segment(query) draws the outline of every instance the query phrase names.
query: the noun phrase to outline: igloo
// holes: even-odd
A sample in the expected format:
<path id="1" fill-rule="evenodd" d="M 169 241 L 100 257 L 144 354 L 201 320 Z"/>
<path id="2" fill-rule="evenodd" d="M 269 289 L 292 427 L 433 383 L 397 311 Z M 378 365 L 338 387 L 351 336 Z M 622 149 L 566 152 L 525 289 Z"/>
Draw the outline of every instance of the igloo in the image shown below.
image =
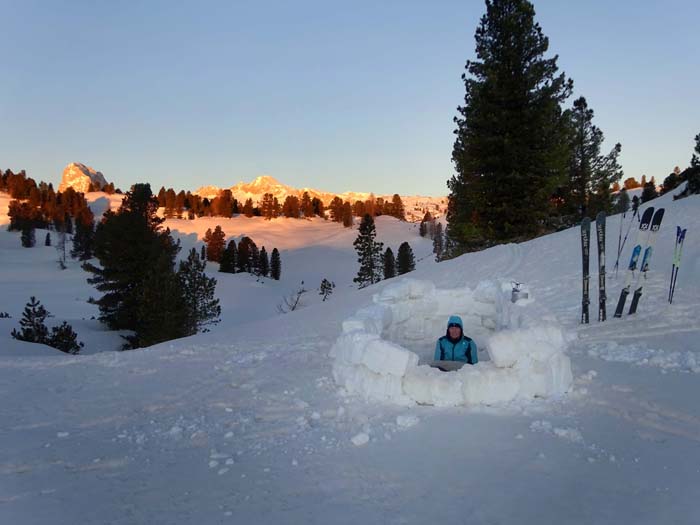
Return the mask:
<path id="1" fill-rule="evenodd" d="M 506 403 L 518 398 L 550 397 L 560 395 L 569 390 L 573 381 L 569 357 L 565 353 L 567 340 L 559 324 L 532 298 L 512 304 L 510 283 L 491 281 L 482 282 L 475 288 L 439 289 L 430 281 L 403 278 L 384 287 L 382 291 L 374 296 L 372 304 L 362 308 L 342 323 L 342 332 L 330 350 L 335 382 L 348 392 L 360 395 L 368 400 L 387 401 L 404 405 L 420 404 L 447 406 Z M 479 348 L 479 364 L 444 373 L 427 365 L 432 360 L 436 338 L 445 333 L 447 317 L 453 314 L 460 315 L 464 323 L 464 332 L 475 340 Z"/>

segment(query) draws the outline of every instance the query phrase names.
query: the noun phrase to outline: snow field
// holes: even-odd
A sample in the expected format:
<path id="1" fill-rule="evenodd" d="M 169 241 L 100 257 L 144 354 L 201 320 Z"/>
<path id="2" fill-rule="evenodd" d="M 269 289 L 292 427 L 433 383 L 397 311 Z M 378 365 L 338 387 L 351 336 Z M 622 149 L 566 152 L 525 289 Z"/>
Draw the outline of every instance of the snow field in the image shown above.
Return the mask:
<path id="1" fill-rule="evenodd" d="M 406 278 L 387 286 L 373 297 L 373 304 L 360 309 L 342 324 L 342 332 L 330 350 L 335 381 L 349 393 L 357 394 L 368 400 L 383 401 L 409 406 L 417 403 L 438 406 L 448 406 L 507 403 L 517 398 L 549 397 L 565 394 L 573 383 L 570 360 L 566 354 L 567 338 L 560 327 L 531 299 L 522 303 L 510 303 L 510 284 L 482 280 L 475 289 L 465 288 L 444 290 L 436 288 L 432 282 Z M 446 373 L 419 363 L 432 360 L 435 341 L 444 331 L 448 316 L 456 313 L 463 318 L 464 333 L 472 337 L 480 348 L 486 348 L 490 361 L 481 359 L 477 365 Z M 404 345 L 425 348 L 419 352 L 408 350 Z"/>

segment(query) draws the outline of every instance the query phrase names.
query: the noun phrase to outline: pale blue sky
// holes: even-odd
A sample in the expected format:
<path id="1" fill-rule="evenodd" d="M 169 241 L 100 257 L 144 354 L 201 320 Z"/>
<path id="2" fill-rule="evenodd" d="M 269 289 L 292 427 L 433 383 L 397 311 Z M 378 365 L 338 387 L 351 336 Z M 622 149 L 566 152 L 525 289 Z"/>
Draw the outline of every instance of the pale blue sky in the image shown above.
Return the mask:
<path id="1" fill-rule="evenodd" d="M 0 1 L 0 169 L 26 169 L 30 176 L 58 184 L 63 167 L 71 161 L 87 163 L 123 189 L 139 181 L 192 190 L 204 184 L 226 186 L 267 173 L 287 184 L 341 192 L 349 190 L 388 193 L 443 195 L 453 170 L 450 160 L 456 107 L 464 98 L 461 76 L 466 60 L 474 56 L 474 32 L 485 9 L 482 1 L 254 1 L 207 2 L 139 1 Z M 700 133 L 700 4 L 697 0 L 564 2 L 548 0 L 535 2 L 537 18 L 550 40 L 550 53 L 559 55 L 559 65 L 575 82 L 575 96 L 584 95 L 596 113 L 595 123 L 605 132 L 608 148 L 618 141 L 623 145 L 621 160 L 626 176 L 666 176 L 675 165 L 688 166 L 695 134 Z"/>

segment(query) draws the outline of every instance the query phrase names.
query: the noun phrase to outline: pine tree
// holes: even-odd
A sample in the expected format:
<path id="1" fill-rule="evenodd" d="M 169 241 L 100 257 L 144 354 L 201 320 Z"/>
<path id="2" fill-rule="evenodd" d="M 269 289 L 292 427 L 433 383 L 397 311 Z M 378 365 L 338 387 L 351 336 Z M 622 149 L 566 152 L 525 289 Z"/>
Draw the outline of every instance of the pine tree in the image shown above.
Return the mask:
<path id="1" fill-rule="evenodd" d="M 232 238 L 229 242 L 226 248 L 223 252 L 220 262 L 219 271 L 226 273 L 235 273 L 236 269 L 237 259 L 237 250 L 235 241 Z"/>
<path id="2" fill-rule="evenodd" d="M 73 246 L 70 253 L 71 257 L 76 258 L 82 261 L 89 260 L 93 255 L 95 236 L 95 230 L 94 217 L 89 208 L 85 208 L 76 220 L 75 234 L 73 238 Z"/>
<path id="3" fill-rule="evenodd" d="M 293 195 L 288 195 L 285 199 L 282 208 L 282 213 L 285 217 L 299 219 L 301 211 L 300 206 L 300 202 L 298 197 Z"/>
<path id="4" fill-rule="evenodd" d="M 217 225 L 212 233 L 212 229 L 209 229 L 205 232 L 204 241 L 207 246 L 207 256 L 209 261 L 218 262 L 221 260 L 221 256 L 225 247 L 225 234 L 220 225 Z"/>
<path id="5" fill-rule="evenodd" d="M 328 279 L 324 278 L 321 283 L 319 289 L 319 293 L 322 297 L 322 301 L 325 302 L 332 293 L 332 292 L 335 287 L 335 283 L 327 280 Z"/>
<path id="6" fill-rule="evenodd" d="M 346 201 L 343 205 L 342 212 L 342 221 L 344 227 L 352 227 L 353 223 L 353 216 L 352 207 L 350 203 Z"/>
<path id="7" fill-rule="evenodd" d="M 571 156 L 570 160 L 567 202 L 570 213 L 578 213 L 580 217 L 593 216 L 600 211 L 608 213 L 612 210 L 612 200 L 611 185 L 622 178 L 623 173 L 617 160 L 622 148 L 619 143 L 606 155 L 601 155 L 600 150 L 604 139 L 603 132 L 592 123 L 594 112 L 588 107 L 585 97 L 579 97 L 573 104 L 573 109 L 569 112 L 571 129 L 570 138 Z"/>
<path id="8" fill-rule="evenodd" d="M 202 260 L 207 260 L 206 251 L 206 246 L 205 244 L 201 246 L 201 251 L 200 256 Z"/>
<path id="9" fill-rule="evenodd" d="M 218 323 L 221 312 L 219 301 L 215 296 L 216 279 L 212 277 L 207 277 L 205 272 L 206 262 L 201 259 L 193 247 L 189 252 L 187 260 L 180 262 L 177 274 L 187 308 L 187 333 L 192 334 L 202 331 L 206 331 L 205 326 Z"/>
<path id="10" fill-rule="evenodd" d="M 389 246 L 384 253 L 383 258 L 383 269 L 384 279 L 392 278 L 396 276 L 396 261 L 393 252 Z"/>
<path id="11" fill-rule="evenodd" d="M 281 261 L 280 254 L 277 248 L 273 248 L 271 255 L 270 264 L 270 270 L 271 278 L 275 280 L 279 280 L 281 275 Z"/>
<path id="12" fill-rule="evenodd" d="M 615 213 L 625 213 L 629 210 L 630 206 L 630 199 L 627 190 L 623 188 L 619 191 L 616 202 L 614 210 Z"/>
<path id="13" fill-rule="evenodd" d="M 330 211 L 331 220 L 335 222 L 339 222 L 339 223 L 343 221 L 343 201 L 339 196 L 335 196 L 331 202 L 329 207 Z"/>
<path id="14" fill-rule="evenodd" d="M 270 220 L 276 216 L 275 201 L 273 194 L 269 193 L 265 193 L 260 204 L 260 210 L 261 214 L 266 220 Z"/>
<path id="15" fill-rule="evenodd" d="M 270 274 L 270 265 L 268 255 L 264 246 L 262 246 L 259 255 L 259 268 L 258 272 L 260 276 L 266 277 Z"/>
<path id="16" fill-rule="evenodd" d="M 405 209 L 401 198 L 398 194 L 394 194 L 392 198 L 391 209 L 391 215 L 400 220 L 405 222 Z"/>
<path id="17" fill-rule="evenodd" d="M 249 272 L 252 266 L 251 261 L 251 253 L 250 244 L 252 241 L 249 237 L 245 236 L 239 241 L 238 250 L 236 265 L 236 271 L 240 273 L 241 272 Z"/>
<path id="18" fill-rule="evenodd" d="M 47 246 L 51 246 L 51 237 L 50 232 L 47 232 L 46 234 L 45 241 L 44 245 Z"/>
<path id="19" fill-rule="evenodd" d="M 413 252 L 408 242 L 403 242 L 399 247 L 397 261 L 397 271 L 399 275 L 402 275 L 409 272 L 413 271 L 415 268 L 415 261 Z"/>
<path id="20" fill-rule="evenodd" d="M 690 166 L 694 168 L 700 167 L 700 132 L 694 137 L 695 143 L 694 152 L 691 159 Z"/>
<path id="21" fill-rule="evenodd" d="M 248 272 L 255 275 L 259 275 L 260 255 L 259 250 L 256 244 L 251 239 L 250 244 L 250 266 Z"/>
<path id="22" fill-rule="evenodd" d="M 242 212 L 247 218 L 253 217 L 254 213 L 254 207 L 253 202 L 251 198 L 247 198 L 245 202 L 243 207 Z"/>
<path id="23" fill-rule="evenodd" d="M 149 184 L 136 184 L 125 196 L 117 212 L 107 211 L 96 229 L 94 254 L 100 266 L 87 262 L 82 267 L 93 275 L 88 281 L 104 294 L 96 302 L 100 310 L 100 320 L 111 329 L 133 331 L 132 335 L 126 336 L 127 348 L 136 348 L 187 335 L 187 310 L 174 267 L 175 259 L 180 247 L 172 238 L 169 231 L 160 229 L 164 219 L 157 217 L 158 201 L 153 197 Z"/>
<path id="24" fill-rule="evenodd" d="M 64 321 L 60 326 L 52 328 L 52 332 L 47 344 L 52 347 L 57 349 L 65 353 L 73 355 L 77 355 L 84 346 L 84 343 L 78 342 L 77 335 L 74 331 L 71 325 Z"/>
<path id="25" fill-rule="evenodd" d="M 557 76 L 557 57 L 544 59 L 550 43 L 535 20 L 533 4 L 525 0 L 486 0 L 487 11 L 475 33 L 477 59 L 466 63 L 466 73 L 462 76 L 466 90 L 464 105 L 458 108 L 460 116 L 455 118 L 457 139 L 451 156 L 458 174 L 449 180 L 448 234 L 462 251 L 483 246 L 491 240 L 504 241 L 537 234 L 548 213 L 549 199 L 556 187 L 564 180 L 568 155 L 567 122 L 561 106 L 573 90 L 573 83 L 562 74 Z"/>
<path id="26" fill-rule="evenodd" d="M 26 224 L 22 226 L 21 235 L 21 245 L 26 248 L 30 248 L 35 246 L 35 229 L 32 225 Z"/>
<path id="27" fill-rule="evenodd" d="M 376 231 L 374 221 L 371 215 L 367 214 L 363 218 L 360 225 L 358 236 L 353 244 L 358 255 L 358 261 L 360 265 L 357 276 L 352 281 L 358 283 L 358 288 L 363 288 L 369 285 L 379 282 L 382 278 L 382 258 L 383 244 L 375 241 Z"/>
<path id="28" fill-rule="evenodd" d="M 645 184 L 641 196 L 641 202 L 644 203 L 659 196 L 654 183 L 650 181 Z"/>
<path id="29" fill-rule="evenodd" d="M 48 339 L 48 329 L 44 322 L 46 318 L 51 316 L 48 312 L 34 296 L 31 296 L 29 301 L 26 305 L 20 321 L 21 333 L 14 330 L 11 332 L 12 338 L 23 341 L 37 343 L 46 343 Z"/>
<path id="30" fill-rule="evenodd" d="M 435 258 L 436 262 L 440 262 L 443 258 L 443 230 L 442 223 L 437 223 L 435 229 L 435 233 L 433 239 L 433 253 L 435 254 Z"/>
<path id="31" fill-rule="evenodd" d="M 301 202 L 300 207 L 301 205 L 301 211 L 306 219 L 311 219 L 314 215 L 314 209 L 312 200 L 310 197 L 309 193 L 305 191 L 302 196 Z"/>

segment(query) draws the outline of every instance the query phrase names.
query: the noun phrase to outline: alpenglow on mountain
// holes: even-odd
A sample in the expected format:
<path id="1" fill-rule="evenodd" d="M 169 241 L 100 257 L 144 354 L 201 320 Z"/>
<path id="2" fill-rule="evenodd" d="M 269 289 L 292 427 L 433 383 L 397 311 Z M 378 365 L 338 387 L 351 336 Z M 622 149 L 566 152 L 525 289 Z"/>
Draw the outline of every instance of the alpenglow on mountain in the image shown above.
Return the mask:
<path id="1" fill-rule="evenodd" d="M 81 163 L 74 162 L 69 164 L 63 171 L 61 182 L 59 186 L 58 191 L 64 192 L 68 187 L 72 187 L 77 192 L 87 193 L 92 186 L 93 189 L 100 190 L 108 184 L 102 173 Z"/>

